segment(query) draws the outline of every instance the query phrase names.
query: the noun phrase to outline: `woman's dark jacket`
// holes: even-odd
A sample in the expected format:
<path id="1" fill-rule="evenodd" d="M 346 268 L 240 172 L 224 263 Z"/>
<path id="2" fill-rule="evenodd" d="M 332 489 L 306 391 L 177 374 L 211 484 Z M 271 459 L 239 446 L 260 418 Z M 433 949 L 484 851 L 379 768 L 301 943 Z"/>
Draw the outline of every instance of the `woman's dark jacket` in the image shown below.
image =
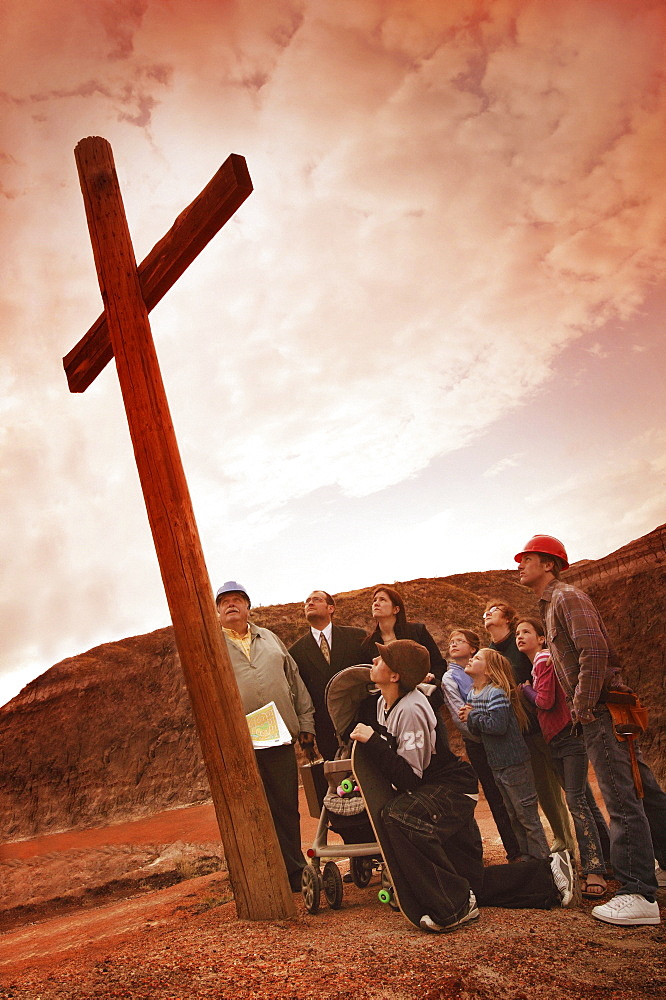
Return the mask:
<path id="1" fill-rule="evenodd" d="M 434 639 L 423 623 L 407 622 L 405 626 L 400 630 L 396 624 L 395 634 L 397 639 L 411 639 L 422 645 L 428 650 L 430 657 L 430 669 L 436 678 L 437 684 L 441 684 L 442 677 L 447 665 Z M 363 662 L 371 664 L 373 659 L 380 654 L 375 645 L 382 642 L 381 633 L 378 626 L 374 632 L 365 639 L 360 647 L 363 655 Z"/>

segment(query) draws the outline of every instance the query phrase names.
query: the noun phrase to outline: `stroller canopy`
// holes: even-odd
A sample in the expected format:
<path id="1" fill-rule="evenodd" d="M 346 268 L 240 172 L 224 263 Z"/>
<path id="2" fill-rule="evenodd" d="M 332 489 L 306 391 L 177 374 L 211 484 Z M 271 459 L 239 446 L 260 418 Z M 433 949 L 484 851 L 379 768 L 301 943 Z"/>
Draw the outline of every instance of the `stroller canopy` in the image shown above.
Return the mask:
<path id="1" fill-rule="evenodd" d="M 339 740 L 343 744 L 348 738 L 348 731 L 357 714 L 359 706 L 372 692 L 377 690 L 370 680 L 370 666 L 364 665 L 356 665 L 344 669 L 335 674 L 328 683 L 325 693 L 327 708 Z"/>

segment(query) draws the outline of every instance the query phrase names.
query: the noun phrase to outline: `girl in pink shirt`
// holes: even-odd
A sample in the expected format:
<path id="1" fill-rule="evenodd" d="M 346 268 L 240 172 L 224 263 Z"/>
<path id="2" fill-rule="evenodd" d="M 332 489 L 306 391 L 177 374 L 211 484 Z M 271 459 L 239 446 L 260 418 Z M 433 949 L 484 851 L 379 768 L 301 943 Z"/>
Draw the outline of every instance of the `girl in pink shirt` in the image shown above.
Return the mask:
<path id="1" fill-rule="evenodd" d="M 576 732 L 564 693 L 556 677 L 549 652 L 545 648 L 544 628 L 537 619 L 527 618 L 518 622 L 516 629 L 516 643 L 519 649 L 528 656 L 532 663 L 532 683 L 527 682 L 521 686 L 524 694 L 536 707 L 539 722 L 544 738 L 550 749 L 554 766 L 564 789 L 568 808 L 572 816 L 579 849 L 583 882 L 583 894 L 592 898 L 602 895 L 606 889 L 605 877 L 606 872 L 598 828 L 587 797 L 587 781 L 588 759 L 582 734 Z"/>

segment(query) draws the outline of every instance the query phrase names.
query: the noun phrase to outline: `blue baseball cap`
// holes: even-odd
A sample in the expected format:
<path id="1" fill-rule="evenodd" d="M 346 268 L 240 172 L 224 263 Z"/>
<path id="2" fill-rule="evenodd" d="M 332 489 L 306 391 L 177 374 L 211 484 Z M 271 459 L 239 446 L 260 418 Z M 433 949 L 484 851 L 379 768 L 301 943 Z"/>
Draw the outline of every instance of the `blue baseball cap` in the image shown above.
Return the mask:
<path id="1" fill-rule="evenodd" d="M 228 580 L 218 590 L 216 596 L 216 604 L 221 596 L 227 593 L 240 593 L 246 597 L 249 605 L 251 606 L 251 601 L 248 593 L 243 585 L 233 580 Z"/>

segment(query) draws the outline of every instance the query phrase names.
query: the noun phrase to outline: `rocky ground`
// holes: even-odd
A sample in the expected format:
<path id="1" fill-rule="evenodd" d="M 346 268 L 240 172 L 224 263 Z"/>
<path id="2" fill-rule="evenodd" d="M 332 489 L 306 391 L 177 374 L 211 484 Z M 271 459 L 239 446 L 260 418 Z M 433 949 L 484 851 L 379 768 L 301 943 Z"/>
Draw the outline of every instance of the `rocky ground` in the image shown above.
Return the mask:
<path id="1" fill-rule="evenodd" d="M 483 910 L 478 924 L 443 937 L 412 930 L 401 917 L 376 901 L 377 882 L 362 890 L 347 884 L 341 910 L 333 911 L 324 904 L 318 915 L 307 914 L 299 897 L 295 920 L 270 923 L 238 921 L 219 849 L 211 806 L 174 810 L 143 821 L 0 846 L 2 876 L 0 955 L 0 998 L 18 1000 L 85 1000 L 91 998 L 256 1000 L 352 1000 L 446 1000 L 450 998 L 628 1000 L 666 995 L 666 927 L 614 928 L 590 918 L 591 901 L 568 910 L 536 911 Z M 491 822 L 481 806 L 480 818 L 488 861 L 502 862 Z M 304 820 L 304 844 L 313 840 L 313 820 Z"/>

